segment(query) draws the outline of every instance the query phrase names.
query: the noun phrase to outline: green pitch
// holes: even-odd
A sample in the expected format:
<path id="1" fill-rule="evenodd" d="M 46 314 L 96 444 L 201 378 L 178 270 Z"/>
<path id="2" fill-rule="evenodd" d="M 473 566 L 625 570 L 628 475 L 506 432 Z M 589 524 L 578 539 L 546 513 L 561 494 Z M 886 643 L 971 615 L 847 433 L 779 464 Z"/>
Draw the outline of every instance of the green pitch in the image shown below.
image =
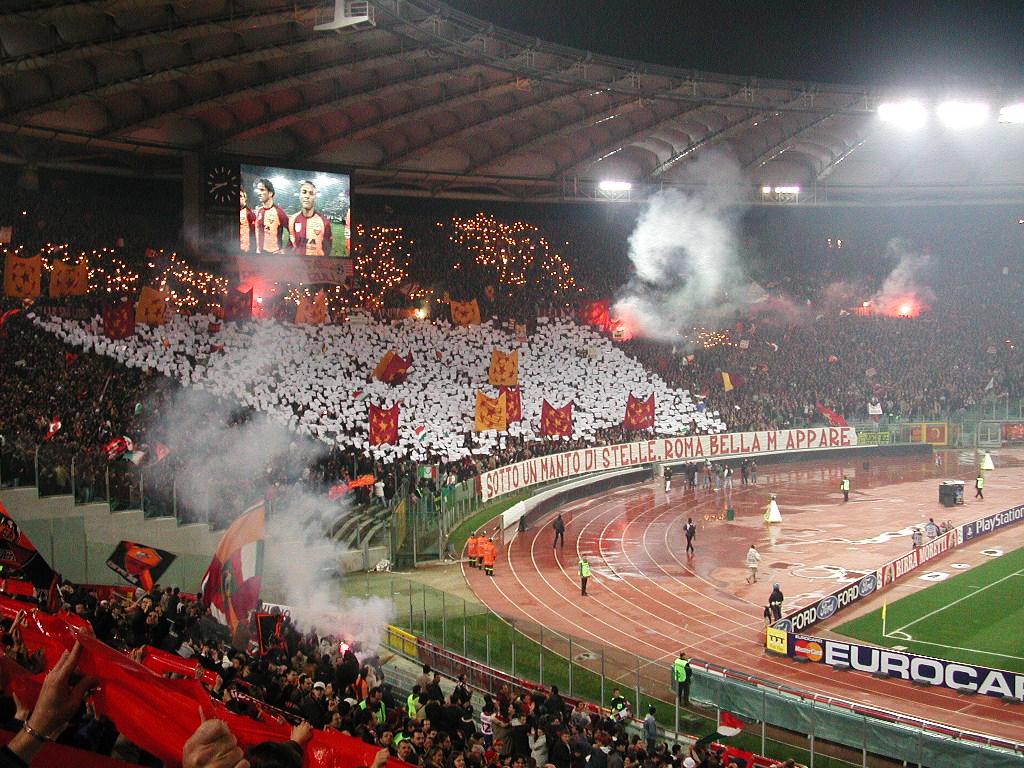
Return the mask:
<path id="1" fill-rule="evenodd" d="M 835 632 L 860 640 L 887 647 L 901 646 L 912 653 L 1024 673 L 1024 548 L 996 557 L 983 564 L 962 572 L 925 590 L 888 604 L 883 637 L 881 609 L 838 626 Z M 955 552 L 947 557 L 955 560 Z"/>

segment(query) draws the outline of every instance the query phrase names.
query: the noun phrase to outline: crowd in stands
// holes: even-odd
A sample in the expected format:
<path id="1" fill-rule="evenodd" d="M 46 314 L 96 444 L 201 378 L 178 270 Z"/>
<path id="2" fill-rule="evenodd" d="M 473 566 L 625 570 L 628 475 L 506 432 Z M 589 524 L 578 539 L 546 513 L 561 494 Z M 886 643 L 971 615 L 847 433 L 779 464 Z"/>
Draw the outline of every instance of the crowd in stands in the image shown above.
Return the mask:
<path id="1" fill-rule="evenodd" d="M 380 768 L 388 761 L 425 768 L 578 768 L 604 766 L 614 768 L 715 768 L 741 764 L 719 759 L 723 749 L 700 743 L 691 746 L 659 740 L 652 707 L 641 736 L 626 729 L 631 720 L 626 702 L 615 690 L 607 708 L 563 698 L 557 688 L 517 690 L 504 683 L 489 692 L 473 691 L 463 674 L 453 683 L 426 665 L 407 696 L 394 689 L 385 678 L 385 669 L 375 649 L 352 649 L 338 637 L 300 631 L 284 613 L 274 642 L 258 646 L 255 625 L 241 628 L 229 646 L 224 629 L 189 595 L 154 584 L 153 590 L 115 591 L 101 598 L 96 590 L 66 583 L 62 588 L 63 609 L 91 625 L 97 638 L 145 665 L 147 656 L 165 652 L 198 662 L 197 680 L 232 713 L 259 719 L 279 716 L 294 724 L 290 742 L 258 744 L 246 755 L 252 767 L 300 768 L 304 749 L 316 730 L 337 731 L 379 748 L 374 766 Z M 74 677 L 78 648 L 48 676 L 34 712 L 9 697 L 0 697 L 5 727 L 18 732 L 28 722 L 30 730 L 72 747 L 155 768 L 162 762 L 120 734 L 115 723 L 81 702 L 94 680 Z M 242 759 L 228 728 L 216 735 L 206 723 L 185 745 L 182 765 L 205 768 L 226 763 L 196 757 L 201 741 L 217 742 L 224 753 Z M 8 659 L 35 673 L 45 668 L 43 656 L 27 648 L 18 627 L 3 621 L 2 647 Z M 62 687 L 63 703 L 49 701 L 58 682 Z M 31 745 L 34 737 L 11 743 L 17 748 Z M 14 752 L 30 759 L 33 752 Z"/>

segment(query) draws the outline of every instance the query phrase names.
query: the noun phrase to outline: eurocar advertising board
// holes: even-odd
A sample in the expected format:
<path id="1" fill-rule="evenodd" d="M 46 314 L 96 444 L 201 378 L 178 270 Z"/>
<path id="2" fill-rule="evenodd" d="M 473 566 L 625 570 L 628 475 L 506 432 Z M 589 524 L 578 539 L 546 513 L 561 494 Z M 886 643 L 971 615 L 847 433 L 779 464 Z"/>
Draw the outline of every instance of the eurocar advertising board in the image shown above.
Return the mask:
<path id="1" fill-rule="evenodd" d="M 895 650 L 803 635 L 790 634 L 789 639 L 789 656 L 810 662 L 843 667 L 871 674 L 881 674 L 904 680 L 948 688 L 957 691 L 967 691 L 995 697 L 1012 697 L 1024 700 L 1024 675 L 1013 672 L 917 655 Z"/>

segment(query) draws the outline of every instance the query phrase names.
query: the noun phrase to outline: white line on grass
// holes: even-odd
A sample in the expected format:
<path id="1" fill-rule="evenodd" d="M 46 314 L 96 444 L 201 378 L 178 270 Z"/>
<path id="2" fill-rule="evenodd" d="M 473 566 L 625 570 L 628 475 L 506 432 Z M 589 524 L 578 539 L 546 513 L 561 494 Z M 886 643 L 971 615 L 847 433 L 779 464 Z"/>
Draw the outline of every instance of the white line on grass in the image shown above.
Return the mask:
<path id="1" fill-rule="evenodd" d="M 898 628 L 896 632 L 902 631 L 932 616 L 940 613 L 965 600 L 974 598 L 986 590 L 1003 582 L 1015 576 L 1024 575 L 1024 569 L 1022 569 L 1010 574 L 983 587 L 974 592 L 967 594 L 908 623 Z"/>
<path id="2" fill-rule="evenodd" d="M 998 657 L 1020 661 L 1024 661 L 1024 657 L 1014 655 L 957 646 L 952 646 L 939 643 L 913 639 L 904 639 L 905 642 L 911 642 L 915 644 L 925 645 L 938 647 L 947 650 L 955 650 L 967 652 L 973 654 Z M 897 645 L 892 647 L 896 649 Z"/>

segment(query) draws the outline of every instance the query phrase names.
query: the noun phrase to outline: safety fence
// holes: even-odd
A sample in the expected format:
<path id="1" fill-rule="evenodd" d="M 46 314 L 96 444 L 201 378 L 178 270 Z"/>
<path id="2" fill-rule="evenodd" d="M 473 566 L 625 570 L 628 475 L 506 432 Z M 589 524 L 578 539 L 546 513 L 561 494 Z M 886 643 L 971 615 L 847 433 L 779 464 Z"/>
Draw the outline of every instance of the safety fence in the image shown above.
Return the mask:
<path id="1" fill-rule="evenodd" d="M 452 675 L 466 674 L 473 686 L 495 693 L 503 683 L 525 688 L 557 686 L 564 696 L 607 706 L 616 688 L 629 700 L 632 713 L 643 714 L 654 704 L 659 724 L 671 734 L 685 733 L 698 737 L 714 731 L 718 711 L 733 712 L 748 722 L 743 734 L 731 742 L 750 751 L 780 759 L 791 756 L 812 766 L 876 765 L 887 760 L 932 767 L 969 765 L 984 768 L 1024 767 L 1024 759 L 1013 745 L 908 716 L 816 694 L 736 672 L 694 659 L 691 699 L 699 708 L 681 708 L 671 677 L 671 660 L 646 658 L 588 639 L 557 633 L 536 622 L 497 616 L 481 603 L 390 574 L 365 574 L 345 579 L 345 589 L 350 596 L 375 596 L 391 599 L 395 611 L 386 641 L 391 650 Z M 594 635 L 600 635 L 600 621 L 595 618 Z"/>

